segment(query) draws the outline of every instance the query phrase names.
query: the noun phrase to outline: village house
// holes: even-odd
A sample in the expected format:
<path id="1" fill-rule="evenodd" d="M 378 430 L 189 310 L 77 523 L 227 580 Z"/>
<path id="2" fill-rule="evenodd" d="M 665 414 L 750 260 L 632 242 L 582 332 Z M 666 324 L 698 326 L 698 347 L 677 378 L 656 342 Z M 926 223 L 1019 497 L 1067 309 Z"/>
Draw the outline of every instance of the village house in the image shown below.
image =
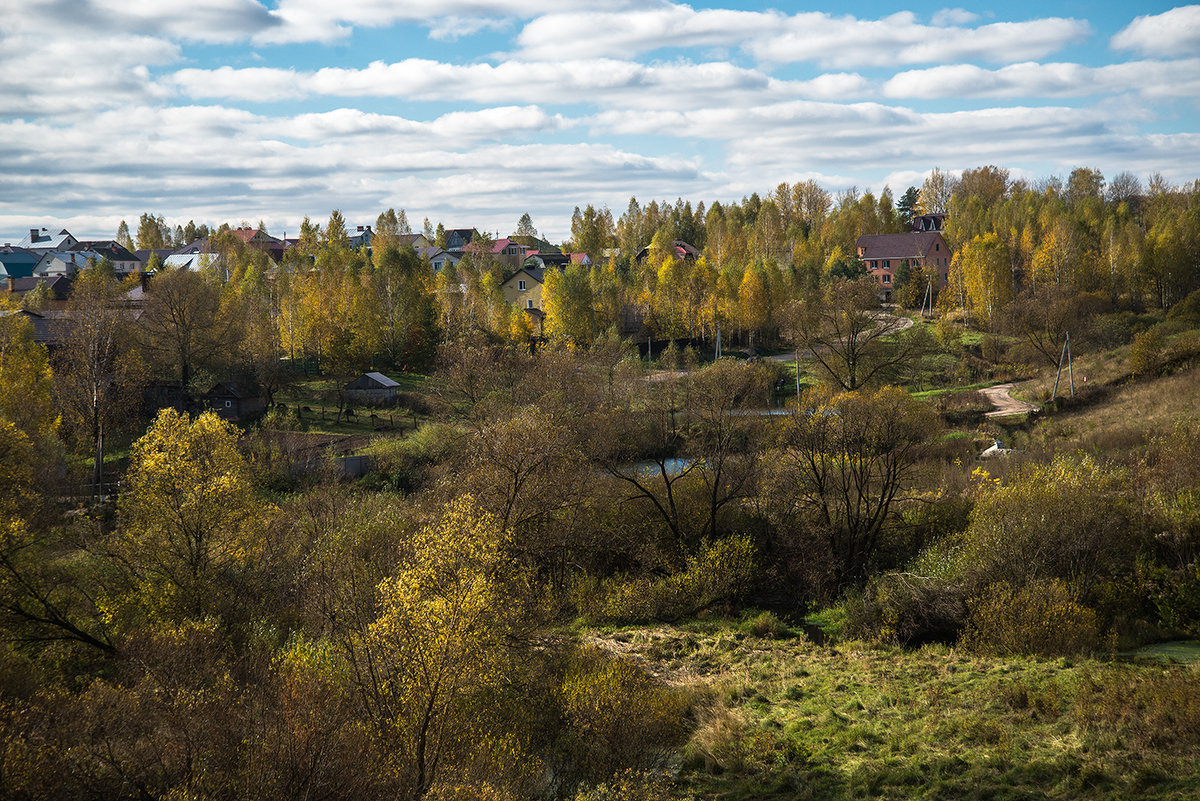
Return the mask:
<path id="1" fill-rule="evenodd" d="M 263 414 L 266 408 L 266 402 L 262 388 L 253 382 L 235 381 L 218 382 L 205 394 L 203 399 L 206 406 L 222 418 L 231 421 L 235 421 Z"/>
<path id="2" fill-rule="evenodd" d="M 90 252 L 96 254 L 101 258 L 107 259 L 112 265 L 115 273 L 121 276 L 131 275 L 142 271 L 143 264 L 136 254 L 132 252 L 114 240 L 80 240 L 71 250 Z"/>
<path id="3" fill-rule="evenodd" d="M 422 258 L 428 260 L 435 274 L 440 273 L 444 268 L 456 266 L 461 260 L 461 256 L 450 252 L 438 247 L 423 247 L 418 249 L 418 255 Z"/>
<path id="4" fill-rule="evenodd" d="M 26 278 L 32 276 L 35 267 L 40 257 L 38 253 L 29 249 L 16 247 L 6 244 L 0 251 L 0 279 L 9 279 Z"/>
<path id="5" fill-rule="evenodd" d="M 941 233 L 936 230 L 908 233 L 871 235 L 861 235 L 856 242 L 856 254 L 868 272 L 879 283 L 882 302 L 891 302 L 897 274 L 902 267 L 911 268 L 921 267 L 929 275 L 933 277 L 935 288 L 940 290 L 947 284 L 951 257 L 950 251 Z"/>
<path id="6" fill-rule="evenodd" d="M 682 240 L 675 240 L 672 244 L 674 255 L 681 261 L 695 262 L 700 256 L 700 251 L 692 245 Z M 641 263 L 649 254 L 651 246 L 647 245 L 638 252 L 635 257 L 636 262 Z"/>
<path id="7" fill-rule="evenodd" d="M 546 268 L 523 267 L 518 270 L 501 285 L 501 291 L 506 302 L 519 308 L 531 310 L 543 310 L 543 291 Z"/>
<path id="8" fill-rule="evenodd" d="M 29 236 L 23 239 L 17 246 L 23 248 L 40 251 L 62 251 L 69 250 L 78 243 L 76 239 L 66 229 L 62 229 L 55 233 L 48 228 L 30 228 Z"/>
<path id="9" fill-rule="evenodd" d="M 467 229 L 448 229 L 444 231 L 445 250 L 459 254 L 474 240 L 479 237 L 479 232 L 473 228 Z"/>

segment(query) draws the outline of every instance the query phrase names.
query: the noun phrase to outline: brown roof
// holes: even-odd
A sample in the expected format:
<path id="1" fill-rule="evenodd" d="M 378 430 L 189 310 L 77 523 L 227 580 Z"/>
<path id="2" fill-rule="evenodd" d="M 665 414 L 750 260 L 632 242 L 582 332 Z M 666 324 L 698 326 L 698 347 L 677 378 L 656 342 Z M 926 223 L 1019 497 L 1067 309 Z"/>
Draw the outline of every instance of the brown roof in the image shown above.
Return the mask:
<path id="1" fill-rule="evenodd" d="M 861 258 L 867 260 L 882 259 L 925 258 L 933 251 L 935 244 L 945 245 L 944 239 L 939 232 L 927 232 L 872 235 L 863 235 L 858 238 L 855 247 Z M 944 246 L 943 250 L 949 255 L 949 248 Z"/>

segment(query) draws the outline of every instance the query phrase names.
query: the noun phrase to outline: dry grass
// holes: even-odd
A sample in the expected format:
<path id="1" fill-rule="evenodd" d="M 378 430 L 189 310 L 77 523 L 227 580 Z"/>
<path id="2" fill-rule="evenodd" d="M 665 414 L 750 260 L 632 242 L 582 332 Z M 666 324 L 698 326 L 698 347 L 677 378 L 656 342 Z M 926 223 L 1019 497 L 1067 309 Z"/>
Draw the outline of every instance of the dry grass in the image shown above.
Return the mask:
<path id="1" fill-rule="evenodd" d="M 1128 451 L 1140 451 L 1151 437 L 1169 432 L 1176 420 L 1200 418 L 1200 367 L 1179 374 L 1147 381 L 1133 382 L 1112 389 L 1098 402 L 1079 409 L 1061 412 L 1039 424 L 1036 433 L 1048 451 L 1080 450 L 1108 457 Z"/>
<path id="2" fill-rule="evenodd" d="M 679 784 L 701 797 L 726 799 L 821 798 L 1191 798 L 1200 793 L 1200 675 L 1195 668 L 1054 659 L 977 657 L 942 645 L 913 651 L 873 648 L 857 643 L 817 647 L 802 636 L 779 639 L 752 636 L 742 625 L 708 624 L 628 630 L 594 636 L 666 678 L 691 686 L 702 701 Z"/>

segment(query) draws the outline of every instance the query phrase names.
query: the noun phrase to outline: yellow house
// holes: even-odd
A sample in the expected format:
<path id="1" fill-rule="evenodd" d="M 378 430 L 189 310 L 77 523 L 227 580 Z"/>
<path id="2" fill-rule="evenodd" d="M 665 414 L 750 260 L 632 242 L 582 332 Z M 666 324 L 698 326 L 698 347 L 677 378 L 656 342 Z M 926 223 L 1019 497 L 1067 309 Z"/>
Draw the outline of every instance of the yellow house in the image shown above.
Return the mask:
<path id="1" fill-rule="evenodd" d="M 501 285 L 501 291 L 506 302 L 522 309 L 543 311 L 543 293 L 545 268 L 538 268 L 522 267 Z"/>

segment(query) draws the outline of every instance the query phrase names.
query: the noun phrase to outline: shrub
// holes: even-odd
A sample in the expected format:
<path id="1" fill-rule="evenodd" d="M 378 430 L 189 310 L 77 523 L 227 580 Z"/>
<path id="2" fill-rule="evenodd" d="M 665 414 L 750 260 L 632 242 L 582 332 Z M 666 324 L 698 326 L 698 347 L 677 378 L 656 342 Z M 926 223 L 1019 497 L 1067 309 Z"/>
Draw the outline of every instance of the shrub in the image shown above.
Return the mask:
<path id="1" fill-rule="evenodd" d="M 731 773 L 737 774 L 760 773 L 769 768 L 775 744 L 767 733 L 748 724 L 744 716 L 721 705 L 704 712 L 699 725 L 687 743 L 684 756 L 686 765 L 712 774 Z"/>
<path id="2" fill-rule="evenodd" d="M 1126 474 L 1116 468 L 1099 466 L 1092 458 L 1058 457 L 1052 464 L 1031 465 L 1015 473 L 1003 486 L 993 481 L 981 482 L 980 497 L 971 513 L 969 526 L 959 540 L 961 546 L 957 551 L 957 571 L 971 588 L 1004 581 L 1016 587 L 1036 578 L 1057 578 L 1067 581 L 1087 595 L 1102 578 L 1131 575 L 1143 543 L 1139 538 L 1136 512 L 1126 499 L 1133 494 Z"/>
<path id="3" fill-rule="evenodd" d="M 1152 598 L 1161 624 L 1171 630 L 1181 632 L 1191 636 L 1200 636 L 1200 562 L 1174 570 L 1162 570 L 1155 576 Z"/>
<path id="4" fill-rule="evenodd" d="M 685 571 L 661 578 L 641 578 L 630 581 L 610 581 L 596 615 L 604 619 L 637 622 L 655 620 L 673 620 L 697 614 L 720 603 L 735 600 L 748 590 L 755 574 L 754 547 L 747 535 L 734 535 L 717 541 L 703 544 L 698 554 L 689 558 Z"/>
<path id="5" fill-rule="evenodd" d="M 558 702 L 568 731 L 569 749 L 583 778 L 594 781 L 601 780 L 625 769 L 654 767 L 680 742 L 685 732 L 685 717 L 691 701 L 683 691 L 665 686 L 630 661 L 615 658 L 596 647 L 581 648 L 574 656 L 558 691 Z"/>
<path id="6" fill-rule="evenodd" d="M 970 612 L 960 643 L 976 653 L 999 655 L 1032 654 L 1044 656 L 1063 656 L 1096 651 L 1102 644 L 1098 617 L 1094 611 L 1076 602 L 1067 585 L 1056 579 L 1034 581 L 1016 589 L 1004 582 L 991 585 L 969 601 Z"/>
<path id="7" fill-rule="evenodd" d="M 759 614 L 749 621 L 747 628 L 750 634 L 757 637 L 777 639 L 786 637 L 790 635 L 790 629 L 773 613 L 768 611 Z"/>
<path id="8" fill-rule="evenodd" d="M 1188 326 L 1200 326 L 1200 290 L 1195 290 L 1170 309 L 1167 314 L 1168 320 L 1177 320 Z"/>
<path id="9" fill-rule="evenodd" d="M 579 791 L 572 797 L 571 801 L 664 801 L 664 799 L 680 797 L 671 791 L 669 782 L 661 776 L 631 770 L 624 772 L 608 782 L 597 784 Z"/>
<path id="10" fill-rule="evenodd" d="M 967 613 L 965 593 L 958 585 L 940 578 L 922 576 L 911 573 L 891 573 L 876 578 L 868 585 L 860 597 L 847 601 L 848 633 L 863 638 L 911 645 L 931 642 L 952 642 L 958 635 Z"/>
<path id="11" fill-rule="evenodd" d="M 1129 356 L 1131 373 L 1134 377 L 1155 374 L 1161 369 L 1164 346 L 1164 338 L 1162 332 L 1156 327 L 1136 335 L 1131 343 Z"/>

